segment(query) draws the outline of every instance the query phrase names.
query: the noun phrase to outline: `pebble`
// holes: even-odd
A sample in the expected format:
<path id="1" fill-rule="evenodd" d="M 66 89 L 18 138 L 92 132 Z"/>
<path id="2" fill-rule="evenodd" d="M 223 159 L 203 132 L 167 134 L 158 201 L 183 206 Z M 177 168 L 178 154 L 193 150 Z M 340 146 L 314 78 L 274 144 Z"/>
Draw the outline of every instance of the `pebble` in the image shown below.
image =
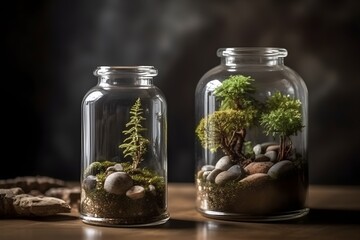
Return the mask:
<path id="1" fill-rule="evenodd" d="M 83 187 L 85 191 L 90 191 L 96 188 L 97 182 L 97 180 L 96 176 L 92 175 L 88 175 L 83 181 L 82 186 Z"/>
<path id="2" fill-rule="evenodd" d="M 118 172 L 123 171 L 123 168 L 121 164 L 118 163 L 113 166 L 108 167 L 106 170 L 106 172 Z"/>
<path id="3" fill-rule="evenodd" d="M 269 158 L 269 160 L 273 162 L 277 160 L 277 152 L 272 150 L 268 151 L 264 154 L 264 155 Z"/>
<path id="4" fill-rule="evenodd" d="M 233 172 L 226 171 L 222 171 L 224 172 L 221 172 L 217 175 L 215 179 L 215 183 L 219 185 L 222 185 L 229 181 L 237 179 L 240 175 Z"/>
<path id="5" fill-rule="evenodd" d="M 208 174 L 206 178 L 207 181 L 212 182 L 214 183 L 215 181 L 216 176 L 221 172 L 223 171 L 223 170 L 215 168 L 215 169 Z"/>
<path id="6" fill-rule="evenodd" d="M 109 193 L 118 194 L 116 195 L 121 195 L 123 194 L 133 186 L 133 181 L 132 179 L 127 173 L 123 172 L 114 172 L 107 176 L 104 183 L 104 189 Z"/>
<path id="7" fill-rule="evenodd" d="M 228 171 L 223 171 L 218 174 L 215 179 L 215 183 L 219 185 L 222 185 L 229 181 L 243 178 L 245 175 L 245 170 L 239 165 L 234 165 L 227 170 Z"/>
<path id="8" fill-rule="evenodd" d="M 215 166 L 211 165 L 206 165 L 202 166 L 201 170 L 204 171 L 211 171 L 215 169 Z"/>
<path id="9" fill-rule="evenodd" d="M 278 151 L 280 147 L 281 146 L 277 144 L 275 145 L 271 145 L 266 148 L 266 152 L 271 151 Z"/>
<path id="10" fill-rule="evenodd" d="M 247 165 L 244 169 L 248 174 L 263 173 L 267 173 L 270 168 L 274 165 L 273 163 L 268 161 L 269 162 L 253 162 Z"/>
<path id="11" fill-rule="evenodd" d="M 215 167 L 215 169 L 220 169 L 224 171 L 228 170 L 232 165 L 233 167 L 233 164 L 230 159 L 229 156 L 225 156 L 221 158 L 220 158 L 216 164 Z"/>
<path id="12" fill-rule="evenodd" d="M 288 176 L 292 174 L 295 169 L 295 165 L 289 160 L 283 160 L 279 162 L 278 162 L 275 164 L 269 169 L 267 174 L 273 178 L 277 179 L 279 178 L 283 178 Z"/>
<path id="13" fill-rule="evenodd" d="M 130 189 L 126 191 L 126 196 L 134 200 L 143 198 L 145 194 L 145 190 L 144 187 L 137 185 L 134 186 L 130 188 Z"/>

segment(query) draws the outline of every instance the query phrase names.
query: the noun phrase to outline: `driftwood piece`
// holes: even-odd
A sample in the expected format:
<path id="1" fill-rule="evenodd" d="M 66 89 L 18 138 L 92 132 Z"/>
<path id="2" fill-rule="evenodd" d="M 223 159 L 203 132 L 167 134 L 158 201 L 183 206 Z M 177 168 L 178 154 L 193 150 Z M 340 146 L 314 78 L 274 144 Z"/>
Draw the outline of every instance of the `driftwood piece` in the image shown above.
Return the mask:
<path id="1" fill-rule="evenodd" d="M 54 197 L 62 199 L 67 202 L 70 206 L 74 207 L 78 207 L 80 199 L 81 189 L 80 191 L 80 186 L 76 186 L 72 187 L 66 187 L 52 188 L 45 192 L 45 196 L 52 197 Z"/>
<path id="2" fill-rule="evenodd" d="M 64 181 L 59 179 L 53 178 L 46 176 L 21 176 L 15 178 L 0 180 L 0 188 L 2 189 L 6 189 L 18 187 L 22 189 L 25 193 L 29 193 L 32 191 L 37 191 L 43 194 L 48 190 L 51 188 L 58 187 L 65 187 L 66 185 Z"/>
<path id="3" fill-rule="evenodd" d="M 0 189 L 0 217 L 22 217 L 45 216 L 49 216 L 54 215 L 60 213 L 68 213 L 72 210 L 68 203 L 61 199 L 53 197 L 39 196 L 33 196 L 29 194 L 25 194 L 23 190 L 17 187 L 17 188 L 4 189 Z"/>

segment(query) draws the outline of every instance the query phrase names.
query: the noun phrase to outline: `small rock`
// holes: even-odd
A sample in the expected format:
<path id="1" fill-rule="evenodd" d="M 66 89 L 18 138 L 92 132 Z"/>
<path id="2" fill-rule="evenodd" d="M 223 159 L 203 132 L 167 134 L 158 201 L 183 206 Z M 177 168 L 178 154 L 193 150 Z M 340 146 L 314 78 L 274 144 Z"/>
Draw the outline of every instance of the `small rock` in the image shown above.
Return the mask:
<path id="1" fill-rule="evenodd" d="M 274 151 L 278 152 L 280 147 L 281 146 L 277 144 L 275 145 L 271 145 L 266 148 L 266 152 L 270 151 Z"/>
<path id="2" fill-rule="evenodd" d="M 245 173 L 244 172 L 244 171 L 240 165 L 234 165 L 227 170 L 227 171 L 233 173 L 234 173 L 240 176 Z"/>
<path id="3" fill-rule="evenodd" d="M 107 176 L 104 182 L 104 187 L 105 191 L 118 195 L 122 195 L 123 194 L 133 186 L 133 181 L 132 179 L 127 173 L 123 172 L 114 172 Z"/>
<path id="4" fill-rule="evenodd" d="M 259 144 L 258 144 L 253 147 L 253 151 L 255 155 L 258 155 L 262 153 L 261 145 Z"/>
<path id="5" fill-rule="evenodd" d="M 269 160 L 273 162 L 277 160 L 277 152 L 272 150 L 268 151 L 264 154 L 264 155 L 269 158 Z"/>
<path id="6" fill-rule="evenodd" d="M 278 145 L 278 143 L 276 142 L 266 142 L 259 144 L 261 145 L 261 149 L 262 153 L 265 153 L 266 149 L 270 146 L 274 145 Z"/>
<path id="7" fill-rule="evenodd" d="M 206 165 L 202 166 L 201 170 L 204 171 L 211 171 L 215 169 L 215 166 L 211 165 Z"/>
<path id="8" fill-rule="evenodd" d="M 202 179 L 206 180 L 208 176 L 211 172 L 212 171 L 205 171 L 204 173 L 203 171 L 202 178 Z"/>
<path id="9" fill-rule="evenodd" d="M 215 169 L 220 169 L 224 171 L 228 170 L 233 164 L 232 163 L 229 157 L 230 156 L 225 156 L 221 158 L 220 158 L 216 164 L 215 167 Z"/>
<path id="10" fill-rule="evenodd" d="M 215 169 L 208 174 L 206 178 L 207 181 L 212 182 L 214 183 L 215 181 L 216 176 L 221 172 L 223 171 L 223 170 L 215 168 Z"/>
<path id="11" fill-rule="evenodd" d="M 90 175 L 88 176 L 84 179 L 82 184 L 85 191 L 90 191 L 96 188 L 97 183 L 97 179 L 96 176 Z"/>
<path id="12" fill-rule="evenodd" d="M 253 162 L 249 164 L 243 169 L 249 174 L 262 173 L 267 173 L 269 169 L 273 166 L 273 163 L 271 162 Z"/>
<path id="13" fill-rule="evenodd" d="M 279 162 L 278 162 L 271 167 L 268 171 L 267 174 L 273 178 L 277 179 L 280 178 L 284 178 L 293 175 L 295 170 L 296 169 L 294 164 L 289 160 L 283 160 Z"/>
<path id="14" fill-rule="evenodd" d="M 237 179 L 240 175 L 233 172 L 226 171 L 222 171 L 224 172 L 221 172 L 217 175 L 215 179 L 215 183 L 219 185 L 222 185 L 229 181 Z"/>
<path id="15" fill-rule="evenodd" d="M 143 198 L 145 194 L 145 190 L 144 187 L 136 185 L 130 188 L 130 189 L 126 191 L 126 196 L 134 200 L 138 199 Z"/>
<path id="16" fill-rule="evenodd" d="M 121 164 L 118 163 L 113 166 L 108 167 L 106 170 L 106 172 L 118 172 L 123 171 L 123 168 Z"/>

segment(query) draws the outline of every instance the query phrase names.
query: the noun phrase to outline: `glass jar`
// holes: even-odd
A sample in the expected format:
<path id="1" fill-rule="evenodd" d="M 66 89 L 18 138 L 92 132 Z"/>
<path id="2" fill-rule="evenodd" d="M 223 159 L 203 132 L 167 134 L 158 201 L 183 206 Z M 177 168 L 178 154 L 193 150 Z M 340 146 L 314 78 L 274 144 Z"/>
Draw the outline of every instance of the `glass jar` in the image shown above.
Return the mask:
<path id="1" fill-rule="evenodd" d="M 82 131 L 81 192 L 80 215 L 83 222 L 98 225 L 121 226 L 147 226 L 165 223 L 169 218 L 167 207 L 167 110 L 166 101 L 163 94 L 153 83 L 153 77 L 157 75 L 157 70 L 151 66 L 100 66 L 94 71 L 94 75 L 98 77 L 97 85 L 90 89 L 84 97 L 82 103 Z"/>
<path id="2" fill-rule="evenodd" d="M 217 55 L 221 61 L 219 65 L 206 72 L 198 83 L 195 94 L 195 135 L 196 139 L 195 144 L 196 170 L 195 178 L 197 195 L 196 206 L 200 213 L 208 217 L 228 220 L 249 221 L 271 221 L 295 219 L 306 215 L 309 211 L 305 203 L 308 190 L 308 164 L 307 143 L 308 121 L 308 95 L 307 88 L 302 78 L 294 71 L 284 64 L 284 59 L 287 55 L 287 50 L 282 48 L 245 48 L 218 48 Z"/>

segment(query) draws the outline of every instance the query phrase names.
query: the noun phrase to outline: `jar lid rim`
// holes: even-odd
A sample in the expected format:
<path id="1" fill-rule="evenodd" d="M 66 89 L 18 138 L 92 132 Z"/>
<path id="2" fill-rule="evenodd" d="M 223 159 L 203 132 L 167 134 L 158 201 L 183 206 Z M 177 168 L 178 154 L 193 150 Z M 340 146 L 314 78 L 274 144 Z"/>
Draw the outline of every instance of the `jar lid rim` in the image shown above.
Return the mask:
<path id="1" fill-rule="evenodd" d="M 286 57 L 288 53 L 286 49 L 285 48 L 267 47 L 232 47 L 228 48 L 219 48 L 217 51 L 217 55 L 218 57 L 229 56 L 258 56 L 260 55 L 266 57 Z"/>
<path id="2" fill-rule="evenodd" d="M 103 65 L 105 66 L 99 66 L 95 69 L 94 74 L 95 76 L 112 75 L 135 75 L 149 77 L 157 76 L 158 72 L 156 68 L 153 66 L 142 65 L 136 66 L 117 66 L 113 65 L 107 66 Z"/>

